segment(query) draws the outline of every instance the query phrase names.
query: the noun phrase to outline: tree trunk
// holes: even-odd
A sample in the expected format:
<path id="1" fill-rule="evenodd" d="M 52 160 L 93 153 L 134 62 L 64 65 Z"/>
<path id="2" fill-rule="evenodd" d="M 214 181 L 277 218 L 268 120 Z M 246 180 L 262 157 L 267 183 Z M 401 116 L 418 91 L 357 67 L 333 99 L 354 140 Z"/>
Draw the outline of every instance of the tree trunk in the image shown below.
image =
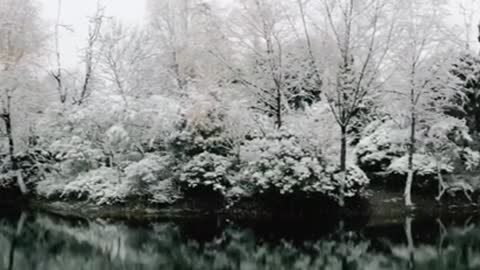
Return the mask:
<path id="1" fill-rule="evenodd" d="M 407 245 L 409 257 L 409 260 L 407 265 L 407 269 L 415 269 L 415 248 L 413 239 L 412 228 L 412 224 L 413 220 L 412 217 L 406 217 L 405 222 L 405 233 L 407 241 Z"/>
<path id="2" fill-rule="evenodd" d="M 8 139 L 9 147 L 9 153 L 10 157 L 12 160 L 13 162 L 14 156 L 14 144 L 12 128 L 11 117 L 11 116 L 9 112 L 5 114 L 3 118 L 5 123 L 6 131 Z"/>
<path id="3" fill-rule="evenodd" d="M 281 91 L 279 87 L 277 87 L 276 92 L 276 121 L 277 127 L 279 130 L 282 126 L 282 100 Z"/>
<path id="4" fill-rule="evenodd" d="M 347 160 L 347 130 L 346 126 L 342 125 L 341 124 L 341 129 L 340 160 L 340 176 L 339 176 L 341 180 L 340 185 L 340 203 L 339 201 L 340 206 L 344 206 L 345 203 L 344 200 L 345 185 L 347 174 L 347 164 L 346 166 Z"/>
<path id="5" fill-rule="evenodd" d="M 407 174 L 407 178 L 404 195 L 405 201 L 405 205 L 408 206 L 413 206 L 413 203 L 411 199 L 411 191 L 413 180 L 413 170 L 409 170 Z"/>
<path id="6" fill-rule="evenodd" d="M 415 151 L 415 139 L 416 117 L 416 113 L 414 108 L 413 108 L 412 109 L 411 114 L 410 138 L 409 150 L 408 153 L 408 170 L 407 177 L 404 194 L 405 201 L 405 205 L 408 206 L 412 206 L 413 204 L 411 198 L 411 191 L 412 185 L 414 178 L 413 159 Z M 413 107 L 413 99 L 413 93 L 412 96 L 412 108 Z"/>
<path id="7" fill-rule="evenodd" d="M 340 170 L 343 172 L 347 171 L 346 170 L 347 150 L 347 127 L 345 126 L 341 126 L 341 136 L 340 155 Z"/>
<path id="8" fill-rule="evenodd" d="M 474 119 L 475 125 L 474 123 L 475 128 L 474 128 L 477 133 L 480 132 L 480 109 L 478 108 L 476 108 L 475 111 L 476 111 L 475 114 L 475 121 Z"/>
<path id="9" fill-rule="evenodd" d="M 443 179 L 441 172 L 441 168 L 439 163 L 437 160 L 436 168 L 437 172 L 438 184 L 438 195 L 436 196 L 436 200 L 440 202 L 442 196 L 446 188 Z"/>
<path id="10" fill-rule="evenodd" d="M 11 96 L 7 96 L 7 106 L 3 113 L 0 117 L 4 120 L 8 141 L 9 156 L 12 164 L 12 170 L 16 172 L 16 179 L 20 189 L 23 194 L 27 193 L 28 191 L 21 172 L 18 167 L 17 161 L 15 158 L 15 147 L 13 135 L 13 131 L 11 117 Z"/>

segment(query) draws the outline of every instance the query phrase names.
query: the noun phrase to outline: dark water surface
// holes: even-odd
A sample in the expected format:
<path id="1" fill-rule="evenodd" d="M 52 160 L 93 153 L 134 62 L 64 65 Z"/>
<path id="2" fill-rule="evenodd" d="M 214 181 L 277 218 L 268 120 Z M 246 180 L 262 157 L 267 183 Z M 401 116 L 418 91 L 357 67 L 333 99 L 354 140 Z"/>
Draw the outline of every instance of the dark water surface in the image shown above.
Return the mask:
<path id="1" fill-rule="evenodd" d="M 317 220 L 276 220 L 232 222 L 218 218 L 170 222 L 151 222 L 147 223 L 68 220 L 39 213 L 16 212 L 8 213 L 0 214 L 0 269 L 44 269 L 53 270 L 84 269 L 88 270 L 105 269 L 268 269 L 276 270 L 311 269 L 436 269 L 441 270 L 480 269 L 480 218 L 473 216 L 438 218 L 422 218 L 408 217 L 401 221 L 379 225 L 368 225 L 360 220 L 346 222 L 324 218 Z"/>

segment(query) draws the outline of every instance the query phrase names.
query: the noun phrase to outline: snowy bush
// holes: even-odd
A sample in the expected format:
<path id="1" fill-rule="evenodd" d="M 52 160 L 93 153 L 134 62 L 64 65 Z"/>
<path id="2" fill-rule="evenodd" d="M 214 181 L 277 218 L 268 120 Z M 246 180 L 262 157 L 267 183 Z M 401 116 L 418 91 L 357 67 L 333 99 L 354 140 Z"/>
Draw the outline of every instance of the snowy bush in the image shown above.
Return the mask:
<path id="1" fill-rule="evenodd" d="M 191 115 L 186 115 L 179 125 L 177 132 L 173 134 L 170 140 L 170 150 L 180 158 L 188 158 L 206 151 L 220 155 L 227 155 L 231 149 L 231 144 L 229 139 L 224 132 L 225 130 L 222 120 L 222 112 L 220 112 L 215 109 L 209 109 L 208 112 L 191 112 Z"/>
<path id="2" fill-rule="evenodd" d="M 102 167 L 98 169 L 81 174 L 72 181 L 66 184 L 61 195 L 63 197 L 75 197 L 78 199 L 86 199 L 94 202 L 99 205 L 104 204 L 111 204 L 122 201 L 132 194 L 128 182 L 121 178 L 119 171 L 111 168 Z"/>
<path id="3" fill-rule="evenodd" d="M 338 159 L 340 151 L 339 146 L 340 146 L 339 139 L 340 130 L 327 102 L 319 102 L 307 108 L 302 112 L 297 112 L 290 114 L 285 117 L 285 125 L 289 132 L 299 139 L 302 147 L 303 148 L 309 151 L 321 151 L 323 159 L 334 161 Z"/>
<path id="4" fill-rule="evenodd" d="M 16 185 L 16 181 L 15 181 L 17 174 L 17 172 L 12 170 L 7 171 L 2 173 L 0 173 L 0 189 L 5 188 L 11 188 L 15 186 Z"/>
<path id="5" fill-rule="evenodd" d="M 195 156 L 180 169 L 179 181 L 188 189 L 194 189 L 198 187 L 204 187 L 211 188 L 211 190 L 225 194 L 226 190 L 231 186 L 229 170 L 232 168 L 232 162 L 230 158 L 208 152 L 204 152 Z"/>
<path id="6" fill-rule="evenodd" d="M 43 180 L 37 183 L 35 189 L 37 194 L 46 198 L 65 197 L 83 200 L 89 200 L 98 204 L 110 204 L 124 201 L 128 197 L 144 197 L 155 203 L 172 203 L 182 196 L 176 185 L 172 181 L 171 174 L 170 161 L 168 157 L 157 156 L 149 153 L 145 158 L 126 167 L 124 172 L 117 169 L 104 167 L 84 172 L 75 177 L 68 178 L 58 174 L 51 174 Z"/>
<path id="7" fill-rule="evenodd" d="M 230 178 L 234 163 L 233 145 L 231 139 L 225 131 L 224 110 L 218 107 L 216 103 L 201 104 L 197 107 L 192 107 L 185 113 L 183 121 L 179 125 L 178 130 L 172 137 L 170 141 L 170 150 L 176 159 L 177 167 L 177 176 L 176 178 L 181 186 L 185 191 L 192 190 L 212 191 L 219 194 L 224 194 L 230 186 L 231 182 Z"/>
<path id="8" fill-rule="evenodd" d="M 474 151 L 471 149 L 467 147 L 468 148 L 463 149 L 461 153 L 461 158 L 465 159 L 464 160 L 465 169 L 469 171 L 471 171 L 478 167 L 480 163 L 480 154 L 478 151 Z"/>
<path id="9" fill-rule="evenodd" d="M 163 179 L 165 180 L 158 181 L 149 186 L 148 190 L 150 197 L 150 201 L 153 203 L 166 204 L 170 204 L 182 198 L 183 196 L 182 192 L 179 189 L 175 183 L 172 179 Z"/>
<path id="10" fill-rule="evenodd" d="M 263 138 L 257 138 L 247 144 L 242 151 L 242 159 L 246 164 L 241 177 L 254 186 L 256 191 L 260 193 L 267 192 L 272 192 L 280 194 L 312 194 L 319 193 L 338 199 L 341 192 L 345 192 L 346 197 L 352 197 L 359 194 L 358 192 L 368 183 L 368 179 L 359 168 L 349 169 L 347 180 L 337 178 L 334 172 L 334 166 L 328 164 L 324 161 L 319 153 L 310 152 L 301 147 L 299 139 L 285 131 L 282 131 Z M 340 190 L 341 185 L 345 188 L 344 191 Z"/>
<path id="11" fill-rule="evenodd" d="M 85 172 L 98 166 L 98 161 L 104 157 L 102 150 L 95 147 L 92 142 L 83 139 L 77 136 L 73 136 L 70 138 L 64 138 L 54 141 L 48 148 L 49 151 L 54 154 L 56 159 L 60 161 L 60 168 L 65 175 L 75 176 L 82 172 Z"/>
<path id="12" fill-rule="evenodd" d="M 471 140 L 468 128 L 463 120 L 445 115 L 441 117 L 437 115 L 420 125 L 416 132 L 416 138 L 415 153 L 413 157 L 413 169 L 416 175 L 421 176 L 425 180 L 435 179 L 439 172 L 449 174 L 460 168 L 473 168 L 478 164 L 477 153 L 467 146 Z M 363 137 L 355 149 L 358 165 L 367 172 L 380 172 L 386 175 L 408 175 L 408 159 L 409 129 L 402 126 L 391 120 L 373 122 L 366 129 Z"/>
<path id="13" fill-rule="evenodd" d="M 0 164 L 0 188 L 20 188 L 25 192 L 29 192 L 34 187 L 37 182 L 41 181 L 47 177 L 49 173 L 55 172 L 57 169 L 54 156 L 49 153 L 49 152 L 38 149 L 32 149 L 30 150 L 16 153 L 12 159 L 9 157 L 4 157 Z"/>
<path id="14" fill-rule="evenodd" d="M 477 166 L 479 153 L 470 149 L 467 145 L 473 141 L 471 137 L 465 120 L 461 120 L 453 117 L 445 117 L 432 125 L 424 134 L 423 139 L 425 152 L 430 156 L 435 159 L 435 162 L 444 167 L 448 166 L 453 167 L 454 163 L 458 167 L 468 169 L 472 169 Z"/>
<path id="15" fill-rule="evenodd" d="M 166 173 L 168 169 L 169 162 L 169 158 L 156 155 L 150 153 L 141 160 L 137 162 L 132 163 L 125 168 L 126 177 L 130 182 L 134 182 L 143 183 L 146 185 L 150 184 L 158 180 L 162 175 L 162 173 Z"/>
<path id="16" fill-rule="evenodd" d="M 402 128 L 392 120 L 383 121 L 375 121 L 368 125 L 364 131 L 364 137 L 359 142 L 355 148 L 354 153 L 357 159 L 357 164 L 363 169 L 369 172 L 374 172 L 385 171 L 392 162 L 394 160 L 404 155 L 407 151 L 408 133 L 408 129 Z"/>
<path id="17" fill-rule="evenodd" d="M 361 170 L 357 165 L 348 164 L 346 174 L 342 175 L 337 169 L 332 175 L 332 179 L 335 183 L 335 185 L 338 189 L 330 193 L 330 195 L 340 200 L 344 198 L 350 198 L 358 196 L 363 196 L 365 189 L 370 182 L 370 180 L 363 170 Z"/>
<path id="18" fill-rule="evenodd" d="M 131 139 L 128 133 L 122 125 L 116 124 L 111 127 L 105 132 L 103 142 L 103 148 L 108 151 L 113 153 L 122 151 L 129 150 Z"/>
<path id="19" fill-rule="evenodd" d="M 36 183 L 35 188 L 35 193 L 40 196 L 45 198 L 49 198 L 60 197 L 62 194 L 67 183 L 67 180 L 61 177 L 57 177 L 56 175 L 49 175 L 48 178 L 42 180 Z"/>
<path id="20" fill-rule="evenodd" d="M 429 176 L 436 175 L 437 167 L 435 159 L 431 156 L 423 154 L 417 153 L 419 154 L 414 154 L 413 159 L 413 169 L 416 175 L 423 176 Z M 394 174 L 401 175 L 406 175 L 408 171 L 408 154 L 394 160 L 387 169 L 387 172 Z M 442 164 L 441 167 L 442 172 L 446 172 L 449 173 L 453 172 L 453 166 L 448 164 Z"/>
<path id="21" fill-rule="evenodd" d="M 172 174 L 171 166 L 172 164 L 171 158 L 167 156 L 160 156 L 152 154 L 149 154 L 141 160 L 137 162 L 134 162 L 127 166 L 124 171 L 126 180 L 130 185 L 133 192 L 138 195 L 144 195 L 148 193 L 153 195 L 157 195 L 152 189 L 155 187 L 158 191 L 163 184 L 160 183 L 170 179 Z"/>

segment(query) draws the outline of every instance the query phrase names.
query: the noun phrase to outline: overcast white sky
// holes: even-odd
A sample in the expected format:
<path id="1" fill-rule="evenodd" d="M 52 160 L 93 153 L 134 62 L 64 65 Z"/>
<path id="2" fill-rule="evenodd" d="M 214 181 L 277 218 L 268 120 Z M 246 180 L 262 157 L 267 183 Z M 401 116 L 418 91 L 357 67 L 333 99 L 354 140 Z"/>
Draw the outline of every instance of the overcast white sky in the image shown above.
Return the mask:
<path id="1" fill-rule="evenodd" d="M 84 46 L 86 33 L 88 28 L 88 16 L 91 16 L 95 11 L 98 0 L 62 0 L 62 11 L 61 22 L 62 24 L 71 26 L 74 32 L 62 31 L 61 41 L 60 42 L 64 65 L 72 67 L 76 65 L 78 61 L 79 49 Z M 101 0 L 102 5 L 106 6 L 106 12 L 107 16 L 113 16 L 118 18 L 122 21 L 129 24 L 141 24 L 145 22 L 146 6 L 145 8 L 146 0 Z M 38 0 L 42 6 L 42 15 L 47 21 L 54 22 L 56 18 L 58 4 L 58 0 Z"/>

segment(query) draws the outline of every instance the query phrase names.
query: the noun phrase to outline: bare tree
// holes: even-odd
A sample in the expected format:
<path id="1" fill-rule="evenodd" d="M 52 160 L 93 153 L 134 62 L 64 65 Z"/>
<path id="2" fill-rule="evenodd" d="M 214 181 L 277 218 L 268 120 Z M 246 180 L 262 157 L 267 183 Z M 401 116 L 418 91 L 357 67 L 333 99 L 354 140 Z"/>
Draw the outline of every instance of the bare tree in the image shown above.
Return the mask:
<path id="1" fill-rule="evenodd" d="M 333 40 L 337 56 L 335 62 L 331 64 L 338 67 L 328 71 L 323 75 L 326 85 L 324 94 L 341 132 L 340 143 L 340 171 L 345 175 L 347 168 L 347 151 L 349 130 L 354 124 L 355 118 L 359 113 L 365 102 L 378 92 L 384 83 L 384 79 L 380 79 L 380 74 L 385 63 L 386 57 L 391 49 L 395 26 L 395 19 L 388 1 L 381 0 L 359 1 L 348 0 L 332 1 L 322 0 L 322 7 L 327 23 L 328 32 Z M 301 2 L 299 1 L 300 8 L 303 10 Z"/>
<path id="2" fill-rule="evenodd" d="M 297 101 L 306 101 L 310 103 L 315 99 L 314 94 L 319 88 L 320 83 L 313 71 L 314 66 L 308 56 L 308 52 L 303 45 L 303 40 L 298 39 L 297 29 L 294 22 L 295 16 L 288 12 L 293 7 L 292 3 L 285 1 L 253 0 L 244 0 L 239 2 L 239 8 L 228 20 L 226 33 L 233 42 L 231 46 L 238 48 L 239 59 L 229 62 L 226 58 L 221 59 L 223 65 L 227 66 L 235 78 L 235 82 L 242 84 L 253 97 L 254 103 L 252 108 L 271 117 L 276 127 L 281 128 L 284 124 L 286 114 L 296 107 L 302 107 Z M 221 57 L 212 52 L 217 58 Z"/>
<path id="3" fill-rule="evenodd" d="M 55 49 L 56 69 L 50 72 L 55 81 L 57 90 L 61 104 L 65 104 L 68 97 L 68 89 L 64 82 L 63 71 L 61 60 L 60 45 L 60 29 L 62 26 L 60 22 L 61 16 L 62 4 L 62 0 L 58 0 L 57 7 L 57 12 L 54 35 L 55 41 Z"/>
<path id="4" fill-rule="evenodd" d="M 95 67 L 98 61 L 97 56 L 96 50 L 100 40 L 101 36 L 101 30 L 105 20 L 105 8 L 101 5 L 99 0 L 97 3 L 97 8 L 95 14 L 90 19 L 88 30 L 87 42 L 86 47 L 84 51 L 83 59 L 85 67 L 84 76 L 79 95 L 74 101 L 76 104 L 81 105 L 91 94 L 91 83 Z"/>
<path id="5" fill-rule="evenodd" d="M 476 42 L 472 39 L 472 31 L 476 30 L 477 29 L 473 29 L 474 25 L 473 21 L 474 15 L 478 10 L 478 1 L 476 0 L 463 0 L 458 2 L 458 7 L 463 20 L 464 35 L 465 49 L 470 51 L 472 42 Z"/>
<path id="6" fill-rule="evenodd" d="M 4 0 L 0 0 L 0 42 L 0 116 L 5 125 L 6 134 L 8 141 L 8 154 L 12 162 L 12 170 L 17 170 L 17 166 L 15 158 L 16 147 L 15 142 L 13 119 L 14 105 L 14 99 L 18 98 L 17 92 L 22 88 L 27 86 L 30 79 L 31 68 L 44 40 L 43 36 L 39 27 L 39 21 L 38 10 L 33 1 L 27 0 L 22 1 Z M 17 171 L 17 180 L 22 192 L 27 192 L 20 171 Z"/>
<path id="7" fill-rule="evenodd" d="M 12 113 L 13 100 L 15 93 L 22 83 L 21 74 L 28 71 L 28 65 L 32 63 L 32 59 L 41 47 L 41 43 L 44 39 L 38 26 L 39 19 L 36 7 L 32 1 L 22 1 L 2 0 L 0 3 L 0 35 L 2 38 L 0 41 L 0 86 L 2 90 L 1 97 L 1 117 L 5 123 L 7 136 L 9 143 L 9 153 L 12 158 L 15 151 L 13 134 Z M 27 81 L 27 74 L 24 74 L 24 81 Z"/>
<path id="8" fill-rule="evenodd" d="M 101 54 L 100 62 L 100 66 L 102 70 L 103 77 L 114 86 L 116 90 L 122 97 L 127 107 L 128 105 L 128 96 L 136 98 L 143 96 L 148 96 L 150 93 L 149 74 L 148 69 L 151 68 L 151 60 L 155 55 L 154 43 L 147 31 L 134 28 L 128 28 L 117 22 L 112 22 L 103 35 L 101 43 L 104 49 Z"/>
<path id="9" fill-rule="evenodd" d="M 412 206 L 411 191 L 415 173 L 414 166 L 414 157 L 416 152 L 417 138 L 417 132 L 421 118 L 425 116 L 432 104 L 430 100 L 433 88 L 439 88 L 439 84 L 443 82 L 438 79 L 441 72 L 444 71 L 449 62 L 449 49 L 452 43 L 444 33 L 449 32 L 442 29 L 446 26 L 438 19 L 442 17 L 441 10 L 441 6 L 432 7 L 430 1 L 416 1 L 410 0 L 403 2 L 397 6 L 397 12 L 402 16 L 401 26 L 399 30 L 404 41 L 398 47 L 396 54 L 396 63 L 395 68 L 397 75 L 402 77 L 396 80 L 398 84 L 393 84 L 397 89 L 395 94 L 403 99 L 402 107 L 408 111 L 405 116 L 406 120 L 407 118 L 409 134 L 407 176 L 404 194 L 405 202 L 406 206 Z M 443 48 L 439 46 L 441 44 Z"/>
<path id="10" fill-rule="evenodd" d="M 169 77 L 174 79 L 177 88 L 183 93 L 188 81 L 188 70 L 193 67 L 188 56 L 188 52 L 190 48 L 190 34 L 191 22 L 194 10 L 195 3 L 191 0 L 167 0 L 165 1 L 150 1 L 149 4 L 151 23 L 155 33 L 165 46 L 159 50 L 165 52 L 169 60 L 166 69 Z"/>

